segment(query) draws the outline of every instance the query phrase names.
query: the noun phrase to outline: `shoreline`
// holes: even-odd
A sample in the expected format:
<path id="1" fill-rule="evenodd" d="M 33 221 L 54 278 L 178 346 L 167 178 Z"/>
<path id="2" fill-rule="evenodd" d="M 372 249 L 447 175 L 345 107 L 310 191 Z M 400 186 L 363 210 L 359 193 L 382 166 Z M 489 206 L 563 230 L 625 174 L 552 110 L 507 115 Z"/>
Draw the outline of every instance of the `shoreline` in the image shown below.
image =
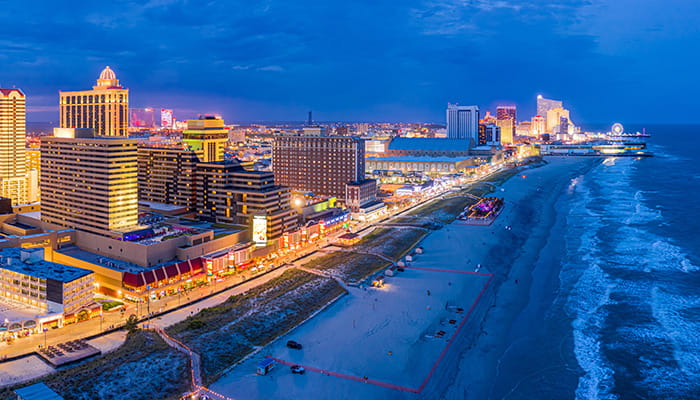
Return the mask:
<path id="1" fill-rule="evenodd" d="M 276 372 L 268 379 L 249 375 L 256 361 L 252 360 L 231 370 L 210 386 L 217 392 L 237 398 L 309 398 L 309 387 L 319 399 L 344 394 L 370 399 L 436 399 L 488 398 L 502 355 L 512 339 L 512 326 L 528 303 L 528 296 L 533 285 L 531 277 L 556 220 L 555 203 L 571 180 L 600 162 L 600 158 L 551 157 L 547 164 L 523 168 L 496 187 L 493 195 L 505 198 L 507 206 L 491 226 L 448 224 L 424 237 L 419 244 L 426 252 L 413 263 L 416 267 L 473 271 L 481 264 L 480 273 L 493 274 L 493 281 L 480 295 L 473 279 L 444 279 L 410 269 L 389 281 L 389 292 L 376 292 L 380 314 L 359 316 L 374 307 L 371 293 L 356 292 L 295 329 L 293 335 L 280 338 L 298 340 L 305 345 L 303 353 L 290 352 L 281 345 L 267 347 L 268 356 L 309 367 L 311 372 L 302 379 L 282 370 Z M 439 301 L 431 306 L 436 310 L 442 305 L 470 302 L 479 294 L 472 313 L 434 370 L 424 385 L 420 385 L 440 350 L 424 343 L 423 335 L 439 325 L 439 321 L 428 315 L 425 301 Z M 388 386 L 397 386 L 419 389 L 420 394 L 402 392 Z M 364 377 L 376 383 L 367 385 L 352 381 Z M 356 354 L 347 348 L 363 347 L 366 353 Z M 557 282 L 558 274 L 550 275 L 550 285 Z"/>
<path id="2" fill-rule="evenodd" d="M 548 240 L 557 230 L 558 213 L 555 208 L 571 179 L 586 173 L 599 164 L 601 159 L 573 159 L 562 157 L 548 157 L 549 164 L 536 169 L 524 170 L 497 188 L 496 196 L 503 188 L 507 204 L 511 203 L 504 213 L 492 224 L 501 231 L 489 240 L 490 249 L 482 263 L 484 271 L 493 273 L 495 277 L 490 294 L 480 306 L 482 318 L 472 320 L 472 337 L 463 339 L 464 345 L 454 365 L 455 371 L 435 380 L 431 389 L 420 398 L 473 399 L 501 398 L 513 388 L 498 387 L 502 361 L 509 351 L 527 336 L 522 330 L 529 327 L 528 321 L 543 317 L 541 309 L 524 314 L 532 302 L 537 303 L 536 309 L 546 303 L 542 298 L 551 295 L 558 287 L 559 264 L 556 260 L 558 246 Z M 553 186 L 533 190 L 525 185 L 526 180 L 540 176 L 543 182 L 553 182 Z M 508 194 L 513 193 L 518 198 L 515 202 Z M 512 226 L 512 231 L 504 230 L 507 225 Z M 528 177 L 518 180 L 523 174 Z"/>

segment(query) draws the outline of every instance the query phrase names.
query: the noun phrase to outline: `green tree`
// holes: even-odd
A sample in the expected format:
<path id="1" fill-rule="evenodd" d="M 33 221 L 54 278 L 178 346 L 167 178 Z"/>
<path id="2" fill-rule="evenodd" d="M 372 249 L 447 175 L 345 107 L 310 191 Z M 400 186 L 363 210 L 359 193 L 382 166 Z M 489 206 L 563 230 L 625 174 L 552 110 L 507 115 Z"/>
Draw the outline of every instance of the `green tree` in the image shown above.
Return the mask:
<path id="1" fill-rule="evenodd" d="M 132 314 L 128 317 L 128 318 L 125 324 L 125 329 L 130 333 L 132 333 L 138 330 L 138 319 L 136 315 Z"/>

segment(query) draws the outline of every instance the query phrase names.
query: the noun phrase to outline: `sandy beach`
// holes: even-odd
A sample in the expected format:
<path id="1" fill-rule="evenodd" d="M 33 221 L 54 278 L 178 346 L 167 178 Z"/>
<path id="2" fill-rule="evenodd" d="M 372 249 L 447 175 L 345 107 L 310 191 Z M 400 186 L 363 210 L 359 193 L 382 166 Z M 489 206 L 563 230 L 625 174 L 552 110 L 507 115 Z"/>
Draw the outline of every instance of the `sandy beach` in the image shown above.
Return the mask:
<path id="1" fill-rule="evenodd" d="M 256 356 L 241 364 L 211 386 L 213 390 L 234 398 L 249 399 L 274 397 L 282 399 L 380 397 L 401 398 L 413 398 L 434 367 L 441 368 L 442 364 L 436 365 L 449 340 L 456 332 L 490 279 L 487 274 L 468 274 L 476 268 L 470 259 L 455 259 L 454 248 L 469 248 L 471 253 L 483 248 L 461 232 L 474 227 L 456 225 L 437 231 L 426 238 L 421 244 L 426 252 L 416 258 L 409 268 L 393 277 L 388 277 L 384 288 L 350 288 L 350 293 L 314 318 L 268 346 Z M 293 363 L 320 369 L 323 373 L 309 371 L 303 376 L 292 375 L 288 366 L 280 365 L 267 376 L 255 376 L 256 365 L 267 355 Z M 286 348 L 287 340 L 296 340 L 304 345 L 303 351 Z M 366 377 L 368 383 L 352 379 Z"/>
<path id="2" fill-rule="evenodd" d="M 553 233 L 556 212 L 555 205 L 561 194 L 565 192 L 573 179 L 582 174 L 601 161 L 599 159 L 583 158 L 552 157 L 546 159 L 548 164 L 540 168 L 523 171 L 509 180 L 495 193 L 505 198 L 507 206 L 503 213 L 491 227 L 484 243 L 491 248 L 480 262 L 485 270 L 496 275 L 488 299 L 479 305 L 489 310 L 479 323 L 481 325 L 470 332 L 474 337 L 463 337 L 468 343 L 455 362 L 455 369 L 433 379 L 420 398 L 465 399 L 499 399 L 507 396 L 514 387 L 496 387 L 495 382 L 504 356 L 516 356 L 508 353 L 519 343 L 523 345 L 529 329 L 536 329 L 547 311 L 539 307 L 547 302 L 542 298 L 551 298 L 558 287 L 558 268 L 559 246 L 555 242 L 560 239 Z M 553 352 L 557 350 L 560 343 L 552 343 Z M 488 242 L 488 236 L 496 240 Z"/>
<path id="3" fill-rule="evenodd" d="M 420 244 L 425 250 L 410 266 L 432 270 L 411 269 L 387 279 L 387 286 L 382 289 L 366 288 L 352 289 L 348 295 L 309 321 L 260 351 L 257 355 L 235 367 L 210 387 L 214 390 L 231 397 L 244 399 L 369 398 L 481 399 L 488 398 L 499 361 L 512 339 L 512 326 L 527 303 L 532 284 L 533 269 L 550 232 L 554 202 L 572 179 L 598 161 L 593 159 L 555 158 L 542 167 L 525 169 L 496 190 L 495 195 L 505 198 L 506 208 L 491 226 L 474 226 L 451 224 L 428 235 Z M 292 375 L 287 365 L 280 365 L 267 376 L 255 376 L 255 367 L 265 356 L 271 356 L 290 364 L 300 364 L 311 368 L 304 376 Z M 290 350 L 284 345 L 290 338 L 305 345 L 304 350 Z M 454 272 L 476 270 L 485 275 L 477 275 Z M 455 308 L 465 309 L 466 318 L 454 312 Z M 438 330 L 446 333 L 442 339 L 433 337 Z"/>

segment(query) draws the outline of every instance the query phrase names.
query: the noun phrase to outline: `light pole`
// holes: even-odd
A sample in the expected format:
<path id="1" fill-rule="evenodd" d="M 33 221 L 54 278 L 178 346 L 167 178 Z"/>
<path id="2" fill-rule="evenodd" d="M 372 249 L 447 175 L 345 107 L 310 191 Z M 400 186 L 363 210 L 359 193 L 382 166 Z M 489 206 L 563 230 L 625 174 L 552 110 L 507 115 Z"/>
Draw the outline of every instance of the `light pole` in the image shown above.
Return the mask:
<path id="1" fill-rule="evenodd" d="M 150 285 L 147 285 L 147 322 L 150 329 Z"/>
<path id="2" fill-rule="evenodd" d="M 102 333 L 103 329 L 103 312 L 101 308 L 100 313 L 100 333 Z"/>
<path id="3" fill-rule="evenodd" d="M 44 348 L 48 347 L 47 346 L 47 333 L 48 329 L 47 327 L 43 327 L 44 337 L 45 341 L 44 344 Z"/>

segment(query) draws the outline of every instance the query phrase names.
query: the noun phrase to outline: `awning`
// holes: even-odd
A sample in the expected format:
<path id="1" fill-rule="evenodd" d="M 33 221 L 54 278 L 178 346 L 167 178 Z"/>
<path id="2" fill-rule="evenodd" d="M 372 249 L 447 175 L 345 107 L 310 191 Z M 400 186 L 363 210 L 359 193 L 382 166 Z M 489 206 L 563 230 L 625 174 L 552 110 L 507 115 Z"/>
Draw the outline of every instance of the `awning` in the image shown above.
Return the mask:
<path id="1" fill-rule="evenodd" d="M 186 260 L 185 262 L 181 262 L 177 264 L 177 267 L 181 275 L 191 272 L 191 268 L 189 263 Z"/>
<path id="2" fill-rule="evenodd" d="M 199 273 L 203 270 L 203 262 L 201 258 L 195 258 L 197 259 L 193 259 L 189 260 L 193 275 Z"/>
<path id="3" fill-rule="evenodd" d="M 147 272 L 142 272 L 141 275 L 143 276 L 145 284 L 149 285 L 155 282 L 156 280 L 156 278 L 153 272 L 154 271 L 145 271 Z"/>
<path id="4" fill-rule="evenodd" d="M 171 279 L 178 276 L 179 275 L 176 263 L 165 267 L 164 267 L 168 278 Z"/>
<path id="5" fill-rule="evenodd" d="M 240 264 L 237 267 L 237 269 L 242 270 L 247 268 L 255 264 L 253 263 L 255 262 L 250 261 L 252 262 L 248 262 Z"/>
<path id="6" fill-rule="evenodd" d="M 136 288 L 144 286 L 144 280 L 141 274 L 136 274 L 128 272 L 124 272 L 122 280 L 123 284 L 127 286 Z"/>
<path id="7" fill-rule="evenodd" d="M 159 268 L 155 270 L 154 271 L 154 272 L 158 281 L 161 281 L 166 280 L 166 276 L 164 268 Z"/>

